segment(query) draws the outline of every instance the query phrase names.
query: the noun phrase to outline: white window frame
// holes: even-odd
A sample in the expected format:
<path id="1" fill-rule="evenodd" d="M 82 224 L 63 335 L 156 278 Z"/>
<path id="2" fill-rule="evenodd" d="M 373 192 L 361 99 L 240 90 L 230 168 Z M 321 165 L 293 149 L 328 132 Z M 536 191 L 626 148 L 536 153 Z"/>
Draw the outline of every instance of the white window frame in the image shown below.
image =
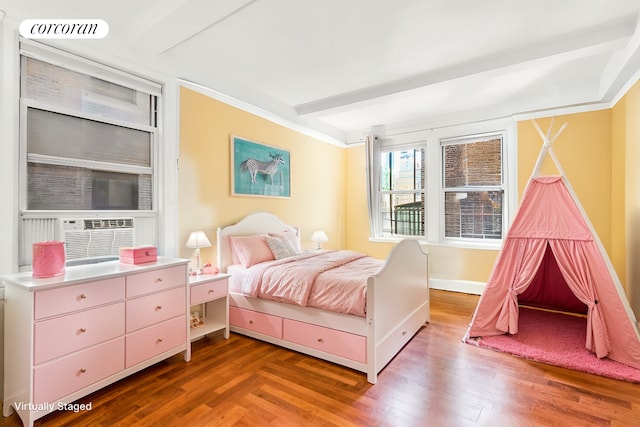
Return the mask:
<path id="1" fill-rule="evenodd" d="M 440 201 L 441 237 L 442 241 L 446 242 L 475 244 L 481 242 L 491 245 L 492 242 L 502 242 L 502 239 L 483 239 L 466 237 L 450 237 L 446 236 L 445 215 L 445 195 L 447 191 L 463 190 L 459 187 L 445 187 L 444 160 L 444 153 L 445 147 L 453 145 L 460 145 L 486 141 L 501 138 L 501 183 L 497 185 L 485 186 L 470 186 L 463 189 L 471 192 L 499 190 L 503 190 L 502 225 L 501 236 L 504 237 L 506 232 L 505 216 L 504 213 L 505 208 L 506 188 L 505 175 L 506 163 L 504 154 L 506 143 L 506 131 L 501 131 L 482 134 L 440 139 L 441 174 Z"/>
<path id="2" fill-rule="evenodd" d="M 163 88 L 161 84 L 115 68 L 30 40 L 20 39 L 19 44 L 17 64 L 21 65 L 20 56 L 26 56 L 78 72 L 89 75 L 156 96 L 156 126 L 139 125 L 76 111 L 70 112 L 73 116 L 150 132 L 152 136 L 151 147 L 151 168 L 108 164 L 103 164 L 103 168 L 112 171 L 128 173 L 145 173 L 152 170 L 152 210 L 27 210 L 27 175 L 26 130 L 25 119 L 28 107 L 39 108 L 56 113 L 66 113 L 65 109 L 47 103 L 22 98 L 21 91 L 18 91 L 20 123 L 19 128 L 18 202 L 20 246 L 24 246 L 24 220 L 55 218 L 91 218 L 132 217 L 140 220 L 137 233 L 147 236 L 152 236 L 156 240 L 143 243 L 161 244 L 164 233 L 160 226 L 161 221 L 160 214 L 163 202 L 160 189 L 162 181 L 161 148 L 163 117 L 161 106 L 163 102 Z M 69 165 L 102 169 L 99 165 L 88 160 L 68 159 Z M 19 247 L 17 260 L 20 269 L 25 267 L 26 252 L 29 248 Z M 17 69 L 17 77 L 22 74 Z M 60 164 L 58 158 L 55 163 Z"/>
<path id="3" fill-rule="evenodd" d="M 420 238 L 430 244 L 465 248 L 499 250 L 516 209 L 517 199 L 517 124 L 510 118 L 490 120 L 430 129 L 397 129 L 380 137 L 379 151 L 375 158 L 379 160 L 379 155 L 383 148 L 388 149 L 395 146 L 415 146 L 421 143 L 425 144 L 425 191 L 426 195 L 425 208 L 425 236 Z M 444 195 L 442 141 L 467 138 L 489 134 L 501 134 L 503 138 L 502 154 L 503 170 L 503 228 L 502 239 L 484 239 L 444 238 Z M 373 235 L 374 226 L 369 241 L 390 242 L 398 241 L 407 237 L 397 236 Z M 379 184 L 375 189 L 376 198 L 373 205 L 378 219 L 380 212 L 377 198 L 380 193 Z M 380 165 L 378 164 L 371 168 L 376 178 L 375 182 L 379 182 Z M 371 133 L 380 132 L 380 128 L 374 128 Z"/>
<path id="4" fill-rule="evenodd" d="M 427 202 L 427 196 L 426 185 L 427 173 L 425 173 L 425 182 L 422 183 L 422 190 L 382 190 L 380 187 L 380 174 L 381 168 L 378 164 L 378 175 L 377 186 L 378 184 L 376 203 L 376 211 L 379 216 L 379 223 L 382 223 L 380 208 L 380 200 L 383 195 L 395 194 L 399 194 L 403 193 L 408 194 L 414 194 L 425 193 L 425 205 Z M 426 142 L 424 141 L 406 144 L 387 144 L 382 140 L 377 158 L 380 159 L 382 153 L 387 153 L 392 151 L 411 150 L 417 150 L 424 149 L 425 156 L 426 158 Z M 398 239 L 416 237 L 423 237 L 425 236 L 405 235 L 398 235 L 390 233 L 384 233 L 381 224 L 379 232 L 381 237 L 388 238 Z M 423 167 L 427 168 L 426 160 L 424 157 L 422 160 Z M 425 225 L 425 234 L 426 232 L 426 223 Z"/>

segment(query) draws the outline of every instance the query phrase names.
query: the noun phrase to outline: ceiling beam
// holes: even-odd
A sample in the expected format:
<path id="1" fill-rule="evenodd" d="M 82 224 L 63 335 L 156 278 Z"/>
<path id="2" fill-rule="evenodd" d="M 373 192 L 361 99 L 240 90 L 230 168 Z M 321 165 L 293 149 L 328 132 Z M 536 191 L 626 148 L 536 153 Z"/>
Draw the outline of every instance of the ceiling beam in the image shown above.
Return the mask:
<path id="1" fill-rule="evenodd" d="M 464 63 L 425 72 L 397 80 L 296 105 L 295 109 L 298 114 L 305 115 L 324 112 L 353 104 L 372 100 L 378 98 L 439 83 L 508 67 L 528 67 L 534 62 L 539 64 L 543 61 L 555 63 L 577 59 L 613 51 L 624 46 L 635 30 L 635 16 L 634 19 L 612 22 L 554 39 L 544 40 L 538 43 L 512 50 L 499 52 L 492 55 L 470 60 Z"/>

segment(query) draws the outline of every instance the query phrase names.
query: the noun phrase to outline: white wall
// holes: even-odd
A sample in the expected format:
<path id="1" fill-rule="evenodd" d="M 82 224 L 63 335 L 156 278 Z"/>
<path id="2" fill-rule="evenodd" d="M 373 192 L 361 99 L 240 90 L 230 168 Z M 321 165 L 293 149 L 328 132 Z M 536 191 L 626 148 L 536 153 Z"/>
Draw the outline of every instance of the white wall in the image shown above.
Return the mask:
<path id="1" fill-rule="evenodd" d="M 0 21 L 0 201 L 0 271 L 0 275 L 18 272 L 18 199 L 19 189 L 18 171 L 19 150 L 19 60 L 18 29 L 19 23 L 7 17 Z M 179 252 L 177 227 L 178 219 L 177 169 L 179 148 L 178 144 L 179 102 L 178 81 L 176 77 L 164 75 L 151 68 L 142 67 L 137 64 L 123 63 L 116 58 L 99 56 L 87 45 L 83 51 L 76 47 L 73 51 L 89 59 L 97 59 L 101 62 L 126 71 L 131 72 L 163 84 L 163 102 L 161 106 L 162 127 L 160 129 L 160 160 L 159 209 L 160 231 L 158 242 L 160 255 L 177 256 Z M 4 288 L 0 285 L 0 341 L 4 343 Z M 0 366 L 4 367 L 3 346 L 0 355 Z M 3 384 L 4 369 L 0 369 L 0 384 Z"/>

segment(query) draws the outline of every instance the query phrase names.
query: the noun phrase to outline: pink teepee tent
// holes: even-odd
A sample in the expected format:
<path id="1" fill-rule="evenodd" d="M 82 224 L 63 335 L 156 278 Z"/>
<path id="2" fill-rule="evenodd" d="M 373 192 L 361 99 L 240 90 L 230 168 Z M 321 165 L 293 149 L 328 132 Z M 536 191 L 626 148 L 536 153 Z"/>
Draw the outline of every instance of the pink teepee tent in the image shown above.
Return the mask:
<path id="1" fill-rule="evenodd" d="M 573 192 L 550 145 L 565 127 L 563 126 L 553 139 L 543 133 L 534 121 L 535 126 L 543 139 L 544 143 L 533 174 L 523 195 L 519 209 L 506 237 L 464 339 L 518 332 L 519 304 L 587 314 L 587 326 L 585 346 L 599 358 L 605 357 L 640 369 L 640 335 L 637 322 L 620 282 L 600 241 Z M 553 160 L 561 176 L 537 177 L 543 160 L 548 153 Z"/>

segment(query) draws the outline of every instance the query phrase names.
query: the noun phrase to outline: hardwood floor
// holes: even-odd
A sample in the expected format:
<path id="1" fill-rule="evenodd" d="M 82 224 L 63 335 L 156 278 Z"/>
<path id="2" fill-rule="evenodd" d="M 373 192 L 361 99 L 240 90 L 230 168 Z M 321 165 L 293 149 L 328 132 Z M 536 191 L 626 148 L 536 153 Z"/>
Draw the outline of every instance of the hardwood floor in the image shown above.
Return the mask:
<path id="1" fill-rule="evenodd" d="M 125 426 L 129 425 L 188 426 L 404 426 L 627 426 L 640 425 L 640 385 L 613 380 L 535 363 L 460 342 L 478 300 L 476 296 L 432 290 L 432 319 L 382 372 L 376 385 L 368 384 L 364 374 L 235 334 L 227 341 L 214 336 L 194 343 L 192 361 L 186 364 L 180 356 L 176 356 L 82 399 L 77 403 L 91 403 L 92 410 L 83 412 L 57 411 L 37 421 L 39 426 Z M 0 426 L 21 426 L 20 420 L 14 415 L 0 420 Z"/>

